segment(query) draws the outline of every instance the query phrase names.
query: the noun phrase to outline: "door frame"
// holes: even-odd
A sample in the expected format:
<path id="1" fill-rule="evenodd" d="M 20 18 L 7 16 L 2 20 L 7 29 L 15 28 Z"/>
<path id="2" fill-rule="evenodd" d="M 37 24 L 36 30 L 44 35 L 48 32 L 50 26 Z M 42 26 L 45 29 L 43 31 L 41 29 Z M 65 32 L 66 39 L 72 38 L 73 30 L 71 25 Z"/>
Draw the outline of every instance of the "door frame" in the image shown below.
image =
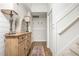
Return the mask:
<path id="1" fill-rule="evenodd" d="M 52 13 L 52 9 L 51 8 L 47 14 L 47 46 L 49 49 L 49 45 L 50 35 L 49 31 L 50 33 L 50 18 L 48 17 L 50 17 Z"/>

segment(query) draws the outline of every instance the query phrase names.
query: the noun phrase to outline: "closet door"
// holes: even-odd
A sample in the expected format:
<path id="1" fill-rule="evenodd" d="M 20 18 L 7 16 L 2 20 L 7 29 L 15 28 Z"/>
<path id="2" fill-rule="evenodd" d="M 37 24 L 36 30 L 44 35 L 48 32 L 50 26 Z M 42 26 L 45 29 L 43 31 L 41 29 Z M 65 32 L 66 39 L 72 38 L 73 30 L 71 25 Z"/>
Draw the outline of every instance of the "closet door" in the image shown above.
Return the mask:
<path id="1" fill-rule="evenodd" d="M 0 56 L 3 55 L 5 55 L 5 47 L 4 43 L 5 45 L 4 41 L 5 37 L 5 33 L 8 33 L 9 31 L 9 22 L 7 18 L 5 18 L 5 17 L 0 11 Z"/>

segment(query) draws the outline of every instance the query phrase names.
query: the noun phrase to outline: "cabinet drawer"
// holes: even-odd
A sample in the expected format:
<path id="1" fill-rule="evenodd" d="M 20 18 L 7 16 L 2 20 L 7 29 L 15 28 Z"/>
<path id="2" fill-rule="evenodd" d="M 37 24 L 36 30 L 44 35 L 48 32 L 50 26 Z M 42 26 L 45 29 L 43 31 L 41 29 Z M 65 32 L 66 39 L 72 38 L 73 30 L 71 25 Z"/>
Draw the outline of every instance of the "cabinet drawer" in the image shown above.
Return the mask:
<path id="1" fill-rule="evenodd" d="M 31 40 L 27 40 L 27 43 L 30 44 L 31 44 Z"/>
<path id="2" fill-rule="evenodd" d="M 26 37 L 22 36 L 18 38 L 18 43 L 20 43 L 26 39 L 24 38 Z"/>
<path id="3" fill-rule="evenodd" d="M 31 37 L 31 34 L 27 34 L 28 37 Z"/>
<path id="4" fill-rule="evenodd" d="M 28 38 L 27 34 L 25 37 L 25 40 L 29 39 Z"/>
<path id="5" fill-rule="evenodd" d="M 26 43 L 23 41 L 19 43 L 18 46 L 24 45 Z"/>

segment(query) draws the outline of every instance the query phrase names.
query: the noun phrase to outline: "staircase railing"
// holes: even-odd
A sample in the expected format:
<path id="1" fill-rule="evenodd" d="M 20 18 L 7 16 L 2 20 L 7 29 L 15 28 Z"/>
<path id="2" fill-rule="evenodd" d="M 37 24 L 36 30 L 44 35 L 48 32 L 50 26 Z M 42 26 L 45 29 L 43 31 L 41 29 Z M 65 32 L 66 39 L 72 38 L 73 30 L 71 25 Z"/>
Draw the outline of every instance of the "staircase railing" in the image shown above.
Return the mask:
<path id="1" fill-rule="evenodd" d="M 71 23 L 66 26 L 60 31 L 57 33 L 61 35 L 63 33 L 73 25 L 79 18 L 77 17 L 78 18 L 70 22 Z M 59 20 L 55 23 L 58 23 L 66 17 L 71 13 L 78 7 L 79 7 L 79 4 L 78 4 L 66 14 Z"/>
<path id="2" fill-rule="evenodd" d="M 70 24 L 67 25 L 69 26 L 67 26 L 60 32 L 59 33 L 60 35 L 66 31 L 76 23 L 79 19 L 79 17 L 76 17 L 78 18 L 73 21 L 72 20 Z"/>

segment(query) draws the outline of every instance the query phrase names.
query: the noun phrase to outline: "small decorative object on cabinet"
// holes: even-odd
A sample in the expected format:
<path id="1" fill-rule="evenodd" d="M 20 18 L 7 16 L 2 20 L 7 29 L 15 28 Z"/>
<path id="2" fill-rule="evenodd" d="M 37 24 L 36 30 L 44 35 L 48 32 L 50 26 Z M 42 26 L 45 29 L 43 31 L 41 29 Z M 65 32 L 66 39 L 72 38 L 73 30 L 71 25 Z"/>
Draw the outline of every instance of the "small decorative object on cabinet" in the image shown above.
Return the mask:
<path id="1" fill-rule="evenodd" d="M 7 15 L 8 20 L 9 18 L 10 28 L 10 34 L 15 34 L 16 33 L 15 30 L 16 32 L 15 28 L 13 32 L 13 23 L 15 20 L 13 19 L 15 18 L 13 17 L 18 18 L 14 16 L 19 16 L 18 15 L 14 10 L 6 9 L 1 9 L 1 11 L 6 17 Z M 15 23 L 16 23 L 16 22 L 15 21 Z M 16 26 L 15 25 L 15 27 L 16 27 Z"/>
<path id="2" fill-rule="evenodd" d="M 27 33 L 22 33 L 10 34 L 11 35 L 6 34 L 5 37 L 5 55 L 8 56 L 23 56 L 27 55 L 31 47 L 31 32 L 25 32 Z"/>
<path id="3" fill-rule="evenodd" d="M 27 27 L 26 32 L 29 32 L 29 29 L 28 29 L 30 21 L 31 21 L 31 17 L 29 16 L 25 16 L 24 19 L 26 23 Z"/>

